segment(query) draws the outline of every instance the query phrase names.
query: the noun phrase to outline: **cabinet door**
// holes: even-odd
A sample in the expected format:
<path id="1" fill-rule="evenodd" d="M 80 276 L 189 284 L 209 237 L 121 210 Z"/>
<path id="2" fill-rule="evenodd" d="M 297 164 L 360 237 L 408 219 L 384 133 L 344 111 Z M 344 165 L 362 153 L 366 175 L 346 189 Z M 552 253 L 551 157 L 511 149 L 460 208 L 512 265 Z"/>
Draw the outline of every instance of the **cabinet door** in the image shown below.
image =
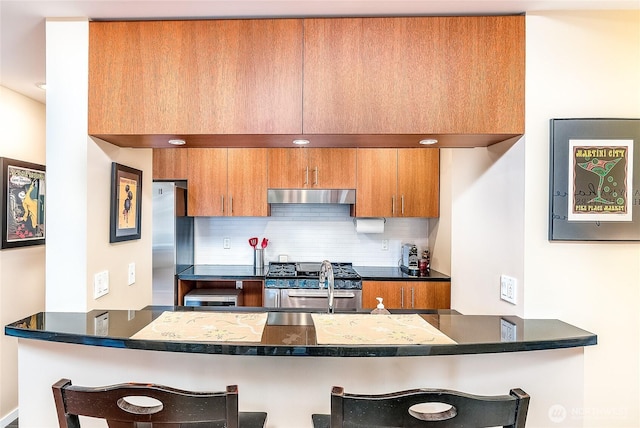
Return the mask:
<path id="1" fill-rule="evenodd" d="M 188 179 L 188 215 L 193 216 L 221 216 L 225 214 L 225 210 L 227 190 L 227 149 L 213 148 L 196 148 L 187 150 L 189 160 Z"/>
<path id="2" fill-rule="evenodd" d="M 228 153 L 228 202 L 225 208 L 227 216 L 267 216 L 267 149 L 253 148 L 229 148 Z"/>
<path id="3" fill-rule="evenodd" d="M 168 149 L 153 149 L 153 179 L 176 180 L 185 180 L 187 177 L 188 162 L 187 149 L 166 148 Z"/>
<path id="4" fill-rule="evenodd" d="M 308 165 L 310 173 L 309 183 L 311 188 L 328 189 L 355 189 L 356 185 L 356 149 L 348 148 L 318 148 L 316 149 L 308 149 Z"/>
<path id="5" fill-rule="evenodd" d="M 398 209 L 398 204 L 396 199 L 397 177 L 397 149 L 357 149 L 357 167 L 356 204 L 355 209 L 357 217 L 374 217 L 379 216 L 392 217 Z"/>
<path id="6" fill-rule="evenodd" d="M 413 281 L 411 282 L 406 282 L 405 289 L 409 290 L 408 294 L 405 290 L 405 296 L 409 296 L 411 307 L 417 309 L 450 309 L 450 282 L 429 282 Z M 407 302 L 405 297 L 405 307 Z"/>
<path id="7" fill-rule="evenodd" d="M 273 148 L 268 150 L 268 188 L 287 188 L 291 189 L 307 187 L 310 179 L 310 174 L 307 164 L 307 149 L 303 148 Z"/>
<path id="8" fill-rule="evenodd" d="M 304 74 L 303 115 L 304 132 L 310 134 L 351 134 L 524 133 L 524 16 L 487 16 L 483 17 L 413 17 L 310 19 L 304 21 Z"/>
<path id="9" fill-rule="evenodd" d="M 362 290 L 362 306 L 367 309 L 376 307 L 378 303 L 376 299 L 378 297 L 382 297 L 384 306 L 389 309 L 401 309 L 403 304 L 401 297 L 402 297 L 402 292 L 403 282 L 385 281 L 363 281 Z"/>
<path id="10" fill-rule="evenodd" d="M 89 134 L 300 134 L 302 130 L 302 21 L 298 19 L 222 20 L 91 22 L 89 26 Z"/>
<path id="11" fill-rule="evenodd" d="M 395 215 L 406 217 L 438 217 L 439 213 L 439 150 L 434 148 L 417 148 L 415 149 L 398 149 L 398 188 L 399 208 Z"/>

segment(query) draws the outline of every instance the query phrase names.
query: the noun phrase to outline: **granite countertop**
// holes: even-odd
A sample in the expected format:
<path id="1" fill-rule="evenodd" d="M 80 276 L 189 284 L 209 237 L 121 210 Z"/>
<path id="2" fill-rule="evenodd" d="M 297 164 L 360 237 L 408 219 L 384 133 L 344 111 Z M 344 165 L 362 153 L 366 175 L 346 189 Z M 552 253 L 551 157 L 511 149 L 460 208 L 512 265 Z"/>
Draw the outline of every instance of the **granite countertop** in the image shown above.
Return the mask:
<path id="1" fill-rule="evenodd" d="M 446 282 L 452 280 L 449 276 L 431 269 L 429 273 L 416 276 L 411 276 L 401 271 L 400 267 L 394 266 L 375 267 L 371 266 L 354 266 L 355 271 L 356 270 L 363 280 L 390 281 L 444 281 Z"/>
<path id="2" fill-rule="evenodd" d="M 316 331 L 311 312 L 292 310 L 239 307 L 234 309 L 209 307 L 203 308 L 150 306 L 141 310 L 98 310 L 85 313 L 41 312 L 5 326 L 5 334 L 17 338 L 108 347 L 160 351 L 211 354 L 237 355 L 322 357 L 387 357 L 474 354 L 556 349 L 588 346 L 597 344 L 597 335 L 555 319 L 524 319 L 513 316 L 483 315 L 464 315 L 452 310 L 435 310 L 413 311 L 392 310 L 392 314 L 416 313 L 439 332 L 451 339 L 455 343 L 437 344 L 382 345 L 365 344 L 323 345 L 317 343 Z M 134 336 L 164 314 L 178 312 L 212 312 L 244 314 L 266 314 L 266 323 L 259 342 L 219 341 L 214 338 L 203 341 L 180 341 L 169 335 L 158 340 L 139 339 Z"/>
<path id="3" fill-rule="evenodd" d="M 262 280 L 266 273 L 266 269 L 256 269 L 251 265 L 194 265 L 178 274 L 178 278 L 182 280 Z"/>
<path id="4" fill-rule="evenodd" d="M 178 274 L 178 278 L 182 280 L 262 280 L 267 272 L 268 268 L 258 270 L 254 269 L 252 265 L 194 265 L 182 271 Z M 375 266 L 354 266 L 354 268 L 362 278 L 362 280 L 393 281 L 451 281 L 450 277 L 432 269 L 427 275 L 415 276 L 411 276 L 401 271 L 399 267 L 395 266 L 373 267 Z"/>

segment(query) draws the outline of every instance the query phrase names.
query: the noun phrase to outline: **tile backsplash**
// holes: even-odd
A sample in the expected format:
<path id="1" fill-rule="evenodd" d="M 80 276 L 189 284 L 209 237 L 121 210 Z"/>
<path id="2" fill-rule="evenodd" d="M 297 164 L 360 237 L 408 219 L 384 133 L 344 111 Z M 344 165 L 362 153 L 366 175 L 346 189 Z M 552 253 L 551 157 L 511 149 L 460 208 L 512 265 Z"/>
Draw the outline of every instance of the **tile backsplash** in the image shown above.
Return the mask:
<path id="1" fill-rule="evenodd" d="M 368 266 L 394 266 L 399 264 L 402 243 L 415 243 L 420 253 L 428 246 L 429 220 L 424 218 L 386 218 L 384 232 L 377 234 L 357 233 L 348 205 L 322 204 L 274 204 L 271 208 L 271 217 L 195 217 L 195 264 L 220 264 L 253 265 L 253 249 L 247 241 L 252 237 L 258 237 L 260 243 L 265 236 L 270 241 L 265 251 L 265 265 L 272 261 L 277 261 L 279 255 L 287 255 L 290 261 L 320 261 L 326 259 L 337 262 L 351 262 L 355 265 Z M 224 249 L 222 241 L 227 237 L 230 241 L 230 249 Z M 388 240 L 388 250 L 382 250 L 382 240 Z"/>

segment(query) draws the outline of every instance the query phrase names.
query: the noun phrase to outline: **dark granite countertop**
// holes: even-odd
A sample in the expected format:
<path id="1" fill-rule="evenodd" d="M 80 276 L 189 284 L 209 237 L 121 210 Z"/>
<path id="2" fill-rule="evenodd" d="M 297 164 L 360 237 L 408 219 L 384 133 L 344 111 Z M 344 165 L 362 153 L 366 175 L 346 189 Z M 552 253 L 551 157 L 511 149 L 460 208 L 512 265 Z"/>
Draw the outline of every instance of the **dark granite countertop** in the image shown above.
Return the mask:
<path id="1" fill-rule="evenodd" d="M 355 271 L 356 270 L 363 280 L 390 281 L 443 281 L 447 282 L 452 280 L 450 277 L 442 273 L 432 270 L 427 274 L 422 274 L 418 276 L 411 276 L 401 271 L 400 267 L 394 266 L 377 267 L 369 266 L 354 266 Z"/>
<path id="2" fill-rule="evenodd" d="M 267 269 L 261 269 L 257 270 L 251 265 L 194 265 L 183 271 L 178 276 L 179 279 L 186 280 L 263 280 Z"/>
<path id="3" fill-rule="evenodd" d="M 457 344 L 427 345 L 317 345 L 315 328 L 308 313 L 304 313 L 299 310 L 277 310 L 261 308 L 239 307 L 235 309 L 209 307 L 196 309 L 200 311 L 221 311 L 270 312 L 260 343 L 224 342 L 183 342 L 168 340 L 138 340 L 130 338 L 166 311 L 195 311 L 193 307 L 151 307 L 139 310 L 99 310 L 86 313 L 67 313 L 41 312 L 5 326 L 6 335 L 20 338 L 107 347 L 190 353 L 236 355 L 324 357 L 385 357 L 475 354 L 555 349 L 596 345 L 597 335 L 554 319 L 523 319 L 513 316 L 483 315 L 464 315 L 452 310 L 392 311 L 392 313 L 419 313 L 421 317 L 452 339 Z M 295 315 L 287 318 L 287 322 L 278 322 L 283 311 Z"/>
<path id="4" fill-rule="evenodd" d="M 194 265 L 184 270 L 178 274 L 178 278 L 182 280 L 263 280 L 268 269 L 255 270 L 252 265 Z M 362 278 L 364 280 L 391 281 L 451 281 L 450 277 L 439 272 L 432 270 L 427 275 L 415 276 L 411 276 L 401 271 L 399 267 L 395 266 L 376 267 L 372 266 L 354 266 L 354 268 Z"/>

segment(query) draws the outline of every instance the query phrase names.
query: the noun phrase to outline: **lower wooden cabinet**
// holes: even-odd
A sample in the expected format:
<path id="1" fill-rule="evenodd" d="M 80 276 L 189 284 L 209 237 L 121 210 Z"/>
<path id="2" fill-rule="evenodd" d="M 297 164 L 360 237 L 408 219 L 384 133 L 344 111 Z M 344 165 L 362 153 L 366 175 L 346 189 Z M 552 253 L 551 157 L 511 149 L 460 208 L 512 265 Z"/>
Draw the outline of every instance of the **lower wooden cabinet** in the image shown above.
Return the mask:
<path id="1" fill-rule="evenodd" d="M 450 309 L 451 303 L 451 291 L 450 282 L 428 281 L 363 281 L 362 300 L 363 308 L 372 308 L 376 307 L 377 303 L 376 297 L 382 297 L 385 307 L 389 309 Z"/>

